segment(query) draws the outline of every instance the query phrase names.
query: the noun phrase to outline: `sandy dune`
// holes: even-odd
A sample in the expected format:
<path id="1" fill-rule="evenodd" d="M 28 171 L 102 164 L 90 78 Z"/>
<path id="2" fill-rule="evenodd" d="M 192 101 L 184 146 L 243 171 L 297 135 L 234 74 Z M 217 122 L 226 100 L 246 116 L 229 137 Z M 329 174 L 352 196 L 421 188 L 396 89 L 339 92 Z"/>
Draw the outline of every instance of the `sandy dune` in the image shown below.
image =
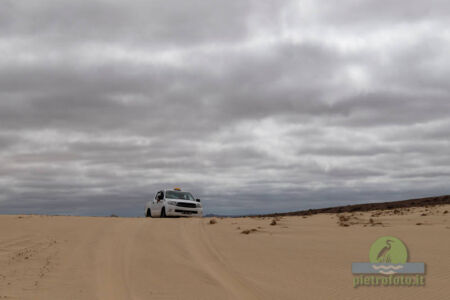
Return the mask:
<path id="1" fill-rule="evenodd" d="M 271 226 L 272 218 L 255 218 L 217 219 L 217 224 L 209 224 L 210 219 L 163 219 L 42 216 L 0 216 L 0 299 L 422 299 L 447 299 L 450 292 L 450 212 L 450 205 L 427 208 L 415 208 L 400 211 L 369 212 L 338 215 L 334 214 L 323 214 L 306 217 L 284 217 Z M 368 261 L 368 252 L 372 242 L 384 235 L 396 236 L 404 241 L 409 249 L 410 261 L 425 262 L 427 266 L 426 287 L 352 287 L 351 263 Z M 247 235 L 240 232 L 256 228 Z"/>

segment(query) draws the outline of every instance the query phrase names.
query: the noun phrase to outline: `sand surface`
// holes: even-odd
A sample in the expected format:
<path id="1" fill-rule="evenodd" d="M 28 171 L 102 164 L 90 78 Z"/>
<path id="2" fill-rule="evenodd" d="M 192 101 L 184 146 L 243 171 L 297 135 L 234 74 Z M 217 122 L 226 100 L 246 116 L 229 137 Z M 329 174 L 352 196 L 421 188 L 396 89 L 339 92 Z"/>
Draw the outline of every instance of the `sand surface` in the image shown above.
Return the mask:
<path id="1" fill-rule="evenodd" d="M 306 217 L 284 217 L 271 226 L 272 218 L 218 218 L 216 224 L 210 224 L 210 219 L 159 219 L 47 216 L 0 216 L 0 299 L 385 299 L 448 299 L 450 292 L 450 215 L 450 205 L 427 208 L 413 208 L 406 210 L 338 214 L 323 214 Z M 426 285 L 422 287 L 353 287 L 352 262 L 368 262 L 369 247 L 379 236 L 393 235 L 403 240 L 409 250 L 410 262 L 426 262 Z M 240 232 L 256 228 L 247 235 Z"/>

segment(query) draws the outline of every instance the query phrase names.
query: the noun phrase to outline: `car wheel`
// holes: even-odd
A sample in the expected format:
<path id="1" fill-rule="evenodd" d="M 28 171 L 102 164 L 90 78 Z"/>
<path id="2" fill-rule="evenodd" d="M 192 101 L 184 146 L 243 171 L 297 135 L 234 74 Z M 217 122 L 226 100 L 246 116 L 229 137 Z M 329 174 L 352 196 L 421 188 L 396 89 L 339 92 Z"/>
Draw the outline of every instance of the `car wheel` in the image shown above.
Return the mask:
<path id="1" fill-rule="evenodd" d="M 150 209 L 147 209 L 146 213 L 146 217 L 151 217 L 151 213 Z"/>
<path id="2" fill-rule="evenodd" d="M 165 218 L 166 217 L 165 208 L 164 206 L 161 211 L 161 218 Z"/>

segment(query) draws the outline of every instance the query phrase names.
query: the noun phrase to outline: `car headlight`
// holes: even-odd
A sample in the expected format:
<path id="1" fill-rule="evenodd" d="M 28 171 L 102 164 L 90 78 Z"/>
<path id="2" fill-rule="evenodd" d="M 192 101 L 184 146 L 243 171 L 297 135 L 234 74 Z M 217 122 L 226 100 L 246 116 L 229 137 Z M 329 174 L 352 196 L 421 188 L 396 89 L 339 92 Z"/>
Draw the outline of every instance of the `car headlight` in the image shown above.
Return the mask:
<path id="1" fill-rule="evenodd" d="M 199 208 L 201 208 L 201 204 L 200 203 L 196 203 L 196 207 Z"/>
<path id="2" fill-rule="evenodd" d="M 168 204 L 171 205 L 176 206 L 177 204 L 177 202 L 175 201 L 168 201 Z"/>

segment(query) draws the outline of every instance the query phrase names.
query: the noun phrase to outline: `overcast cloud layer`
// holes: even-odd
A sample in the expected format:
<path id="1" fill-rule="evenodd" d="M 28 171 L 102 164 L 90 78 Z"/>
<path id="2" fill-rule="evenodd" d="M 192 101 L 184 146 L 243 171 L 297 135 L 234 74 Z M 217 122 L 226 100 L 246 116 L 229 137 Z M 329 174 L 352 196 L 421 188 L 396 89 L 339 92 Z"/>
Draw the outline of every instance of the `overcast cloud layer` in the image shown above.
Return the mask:
<path id="1" fill-rule="evenodd" d="M 142 216 L 145 203 L 158 189 L 177 186 L 190 191 L 203 200 L 207 213 L 234 214 L 295 210 L 371 201 L 385 201 L 450 193 L 450 5 L 448 1 L 248 1 L 93 1 L 4 1 L 0 1 L 0 213 L 45 213 Z"/>

